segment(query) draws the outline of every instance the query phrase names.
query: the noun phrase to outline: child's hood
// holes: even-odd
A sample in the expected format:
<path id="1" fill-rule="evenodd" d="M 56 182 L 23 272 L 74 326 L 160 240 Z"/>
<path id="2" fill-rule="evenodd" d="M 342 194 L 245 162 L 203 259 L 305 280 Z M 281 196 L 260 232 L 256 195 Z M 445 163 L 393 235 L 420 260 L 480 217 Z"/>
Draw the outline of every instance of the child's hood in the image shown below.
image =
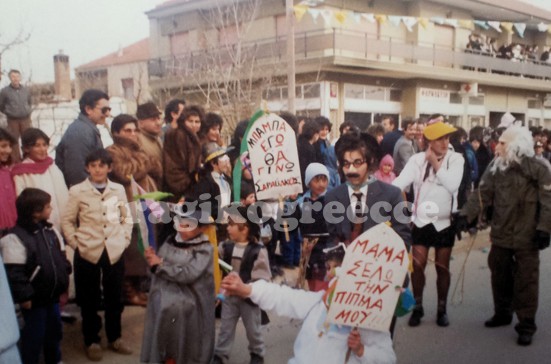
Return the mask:
<path id="1" fill-rule="evenodd" d="M 391 155 L 390 154 L 386 154 L 381 160 L 379 166 L 379 167 L 381 170 L 384 165 L 390 165 L 393 170 L 394 168 L 394 161 Z"/>

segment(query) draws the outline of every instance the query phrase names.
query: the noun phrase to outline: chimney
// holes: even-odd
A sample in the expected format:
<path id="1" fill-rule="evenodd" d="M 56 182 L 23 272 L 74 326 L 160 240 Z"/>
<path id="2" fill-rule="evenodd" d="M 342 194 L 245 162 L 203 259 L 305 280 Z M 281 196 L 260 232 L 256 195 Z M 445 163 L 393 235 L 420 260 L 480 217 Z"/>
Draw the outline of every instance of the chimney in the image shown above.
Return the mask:
<path id="1" fill-rule="evenodd" d="M 55 95 L 59 97 L 59 99 L 64 100 L 71 100 L 72 98 L 69 59 L 68 55 L 64 55 L 61 49 L 58 54 L 54 56 L 54 72 L 55 82 L 54 86 L 55 90 Z"/>

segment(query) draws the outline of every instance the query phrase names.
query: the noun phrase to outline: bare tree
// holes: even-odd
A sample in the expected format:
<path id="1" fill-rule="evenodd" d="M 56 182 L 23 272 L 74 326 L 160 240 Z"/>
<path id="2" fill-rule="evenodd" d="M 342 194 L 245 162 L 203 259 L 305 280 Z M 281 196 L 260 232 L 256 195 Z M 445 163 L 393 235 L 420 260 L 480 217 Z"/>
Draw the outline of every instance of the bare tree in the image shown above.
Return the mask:
<path id="1" fill-rule="evenodd" d="M 1 65 L 2 65 L 2 56 L 11 49 L 28 41 L 30 37 L 30 33 L 28 33 L 21 28 L 18 33 L 15 37 L 8 39 L 3 39 L 2 33 L 0 36 L 0 79 L 3 72 Z"/>
<path id="2" fill-rule="evenodd" d="M 277 58 L 279 44 L 274 44 L 273 39 L 267 42 L 251 41 L 254 22 L 258 16 L 263 0 L 214 0 L 209 9 L 203 9 L 199 12 L 205 28 L 199 35 L 200 50 L 183 54 L 174 55 L 168 66 L 168 72 L 181 79 L 184 86 L 177 91 L 188 100 L 204 104 L 207 110 L 219 112 L 224 118 L 229 130 L 233 130 L 235 125 L 239 120 L 250 117 L 260 105 L 262 93 L 272 82 L 282 64 Z"/>

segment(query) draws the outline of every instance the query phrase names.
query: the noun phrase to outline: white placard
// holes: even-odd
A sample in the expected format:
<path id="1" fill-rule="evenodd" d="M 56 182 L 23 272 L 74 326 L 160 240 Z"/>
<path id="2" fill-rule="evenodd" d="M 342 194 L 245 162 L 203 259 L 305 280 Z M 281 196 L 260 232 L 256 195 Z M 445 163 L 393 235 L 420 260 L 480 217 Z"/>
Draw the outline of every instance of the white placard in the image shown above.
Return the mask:
<path id="1" fill-rule="evenodd" d="M 251 127 L 247 136 L 247 144 L 257 200 L 277 199 L 302 192 L 302 185 L 297 148 L 296 134 L 286 121 L 277 115 L 272 113 L 262 115 Z"/>
<path id="2" fill-rule="evenodd" d="M 328 322 L 336 324 L 388 332 L 400 293 L 409 265 L 409 257 L 405 244 L 398 234 L 384 222 L 366 231 L 353 241 L 347 249 L 327 317 Z"/>
<path id="3" fill-rule="evenodd" d="M 420 88 L 420 101 L 423 102 L 450 103 L 450 91 L 438 89 Z"/>

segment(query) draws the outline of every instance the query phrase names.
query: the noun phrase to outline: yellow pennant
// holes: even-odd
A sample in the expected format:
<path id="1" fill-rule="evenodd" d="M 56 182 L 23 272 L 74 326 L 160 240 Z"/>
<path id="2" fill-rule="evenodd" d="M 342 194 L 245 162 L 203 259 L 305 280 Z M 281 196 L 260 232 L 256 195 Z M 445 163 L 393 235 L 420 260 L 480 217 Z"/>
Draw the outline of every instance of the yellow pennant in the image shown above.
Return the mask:
<path id="1" fill-rule="evenodd" d="M 344 24 L 345 21 L 347 17 L 347 11 L 341 10 L 342 11 L 338 11 L 334 14 L 336 19 L 341 25 Z"/>
<path id="2" fill-rule="evenodd" d="M 470 20 L 458 20 L 458 23 L 461 28 L 470 29 L 470 30 L 474 30 L 474 22 Z"/>
<path id="3" fill-rule="evenodd" d="M 298 4 L 300 5 L 295 5 L 293 8 L 294 12 L 297 22 L 300 22 L 302 19 L 305 13 L 307 12 L 308 8 L 307 6 Z"/>
<path id="4" fill-rule="evenodd" d="M 386 23 L 387 21 L 387 16 L 382 14 L 378 14 L 374 16 L 376 17 L 375 18 L 380 25 L 382 25 Z"/>
<path id="5" fill-rule="evenodd" d="M 422 29 L 427 29 L 428 26 L 430 22 L 427 18 L 419 18 L 418 23 L 424 28 Z"/>
<path id="6" fill-rule="evenodd" d="M 511 33 L 513 28 L 513 23 L 509 22 L 501 22 L 501 27 L 505 29 L 506 30 Z"/>

